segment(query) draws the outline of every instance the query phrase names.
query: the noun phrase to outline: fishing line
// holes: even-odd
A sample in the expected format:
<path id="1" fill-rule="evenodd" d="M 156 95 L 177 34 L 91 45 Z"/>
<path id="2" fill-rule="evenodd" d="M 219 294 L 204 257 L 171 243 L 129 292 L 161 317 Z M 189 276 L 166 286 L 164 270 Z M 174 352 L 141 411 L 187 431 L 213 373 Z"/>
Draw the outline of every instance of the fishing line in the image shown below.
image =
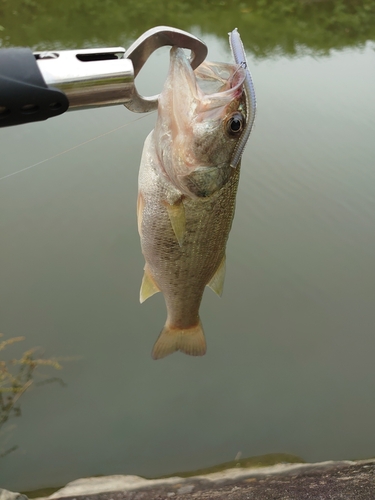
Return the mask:
<path id="1" fill-rule="evenodd" d="M 0 182 L 5 179 L 19 174 L 42 164 L 48 161 L 58 157 L 76 149 L 82 146 L 100 138 L 110 134 L 144 118 L 151 113 L 147 113 L 147 114 L 133 120 L 111 130 L 99 135 L 85 141 L 77 145 L 58 153 L 54 155 L 22 169 L 12 173 L 6 175 L 0 178 Z"/>

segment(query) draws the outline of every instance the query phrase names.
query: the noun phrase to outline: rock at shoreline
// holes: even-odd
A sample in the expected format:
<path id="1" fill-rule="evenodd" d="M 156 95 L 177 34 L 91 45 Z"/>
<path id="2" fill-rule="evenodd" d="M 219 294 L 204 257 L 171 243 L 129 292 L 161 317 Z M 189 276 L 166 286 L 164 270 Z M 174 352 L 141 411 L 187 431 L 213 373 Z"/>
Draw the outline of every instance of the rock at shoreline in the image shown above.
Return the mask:
<path id="1" fill-rule="evenodd" d="M 11 492 L 7 490 L 3 489 L 0 488 L 0 500 L 28 500 L 27 496 L 24 495 L 16 492 Z"/>
<path id="2" fill-rule="evenodd" d="M 43 500 L 162 500 L 166 499 L 181 500 L 333 500 L 375 500 L 375 459 L 357 462 L 345 461 L 335 462 L 331 461 L 312 464 L 301 463 L 283 464 L 258 468 L 235 468 L 209 474 L 192 476 L 187 478 L 175 477 L 151 480 L 135 476 L 121 476 L 121 475 L 80 479 L 72 482 Z M 10 496 L 0 497 L 0 500 L 23 500 L 27 498 L 19 494 L 8 492 Z"/>

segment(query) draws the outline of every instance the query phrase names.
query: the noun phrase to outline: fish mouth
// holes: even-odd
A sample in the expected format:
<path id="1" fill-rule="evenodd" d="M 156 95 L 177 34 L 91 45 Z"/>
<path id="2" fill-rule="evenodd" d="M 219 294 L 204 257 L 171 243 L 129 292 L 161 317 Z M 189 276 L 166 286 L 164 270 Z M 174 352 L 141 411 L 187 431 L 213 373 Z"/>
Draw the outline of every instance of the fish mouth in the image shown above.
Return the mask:
<path id="1" fill-rule="evenodd" d="M 221 119 L 225 115 L 227 106 L 235 99 L 241 97 L 243 90 L 243 83 L 245 79 L 245 72 L 241 66 L 232 64 L 204 62 L 194 72 L 183 49 L 173 46 L 170 53 L 170 66 L 165 88 L 159 99 L 159 114 L 163 114 L 163 121 L 168 117 L 164 115 L 169 114 L 171 118 L 170 124 L 176 133 L 178 129 L 186 134 L 190 120 Z"/>
<path id="2" fill-rule="evenodd" d="M 245 78 L 245 73 L 243 69 L 240 65 L 235 65 L 227 63 L 203 62 L 195 71 L 195 75 L 197 79 L 197 83 L 200 88 L 209 99 L 216 102 L 216 100 L 218 105 L 224 104 L 228 100 L 232 100 L 238 97 L 242 94 L 242 88 Z"/>

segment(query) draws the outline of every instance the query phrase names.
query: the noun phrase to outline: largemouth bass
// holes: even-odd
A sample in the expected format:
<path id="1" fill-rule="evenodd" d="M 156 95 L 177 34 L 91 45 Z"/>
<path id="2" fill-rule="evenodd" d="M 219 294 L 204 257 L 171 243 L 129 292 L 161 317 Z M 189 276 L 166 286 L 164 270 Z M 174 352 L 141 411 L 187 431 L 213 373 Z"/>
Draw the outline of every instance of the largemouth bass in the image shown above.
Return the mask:
<path id="1" fill-rule="evenodd" d="M 167 321 L 153 348 L 152 357 L 158 360 L 178 350 L 197 357 L 206 353 L 206 343 L 199 315 L 199 309 L 206 284 L 219 295 L 222 294 L 225 272 L 225 249 L 235 210 L 235 200 L 240 171 L 239 164 L 236 169 L 231 166 L 231 159 L 245 126 L 248 111 L 244 87 L 246 83 L 246 68 L 238 64 L 214 63 L 205 62 L 193 71 L 183 50 L 173 46 L 170 56 L 170 69 L 162 92 L 159 97 L 157 124 L 145 141 L 140 167 L 137 215 L 142 251 L 146 261 L 140 295 L 141 303 L 158 291 L 163 293 L 167 309 Z"/>

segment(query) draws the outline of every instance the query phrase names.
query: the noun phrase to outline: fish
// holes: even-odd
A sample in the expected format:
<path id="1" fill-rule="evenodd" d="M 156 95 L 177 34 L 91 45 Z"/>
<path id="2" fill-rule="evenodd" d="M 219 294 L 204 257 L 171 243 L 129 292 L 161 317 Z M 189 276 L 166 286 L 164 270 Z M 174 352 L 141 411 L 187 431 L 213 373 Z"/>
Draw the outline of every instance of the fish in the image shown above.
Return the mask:
<path id="1" fill-rule="evenodd" d="M 205 61 L 193 71 L 188 58 L 182 48 L 172 47 L 170 54 L 170 68 L 158 102 L 158 113 L 155 127 L 145 140 L 140 166 L 138 184 L 137 216 L 141 247 L 145 262 L 140 294 L 141 303 L 158 292 L 162 292 L 166 303 L 167 315 L 166 322 L 152 350 L 152 359 L 159 359 L 178 351 L 193 356 L 203 356 L 206 352 L 206 342 L 199 314 L 199 310 L 205 287 L 210 287 L 217 295 L 222 296 L 226 266 L 226 245 L 234 216 L 236 195 L 239 180 L 241 152 L 236 148 L 245 130 L 249 111 L 249 99 L 244 90 L 248 73 L 244 64 L 217 63 Z M 232 166 L 232 156 L 236 155 L 236 164 Z"/>

